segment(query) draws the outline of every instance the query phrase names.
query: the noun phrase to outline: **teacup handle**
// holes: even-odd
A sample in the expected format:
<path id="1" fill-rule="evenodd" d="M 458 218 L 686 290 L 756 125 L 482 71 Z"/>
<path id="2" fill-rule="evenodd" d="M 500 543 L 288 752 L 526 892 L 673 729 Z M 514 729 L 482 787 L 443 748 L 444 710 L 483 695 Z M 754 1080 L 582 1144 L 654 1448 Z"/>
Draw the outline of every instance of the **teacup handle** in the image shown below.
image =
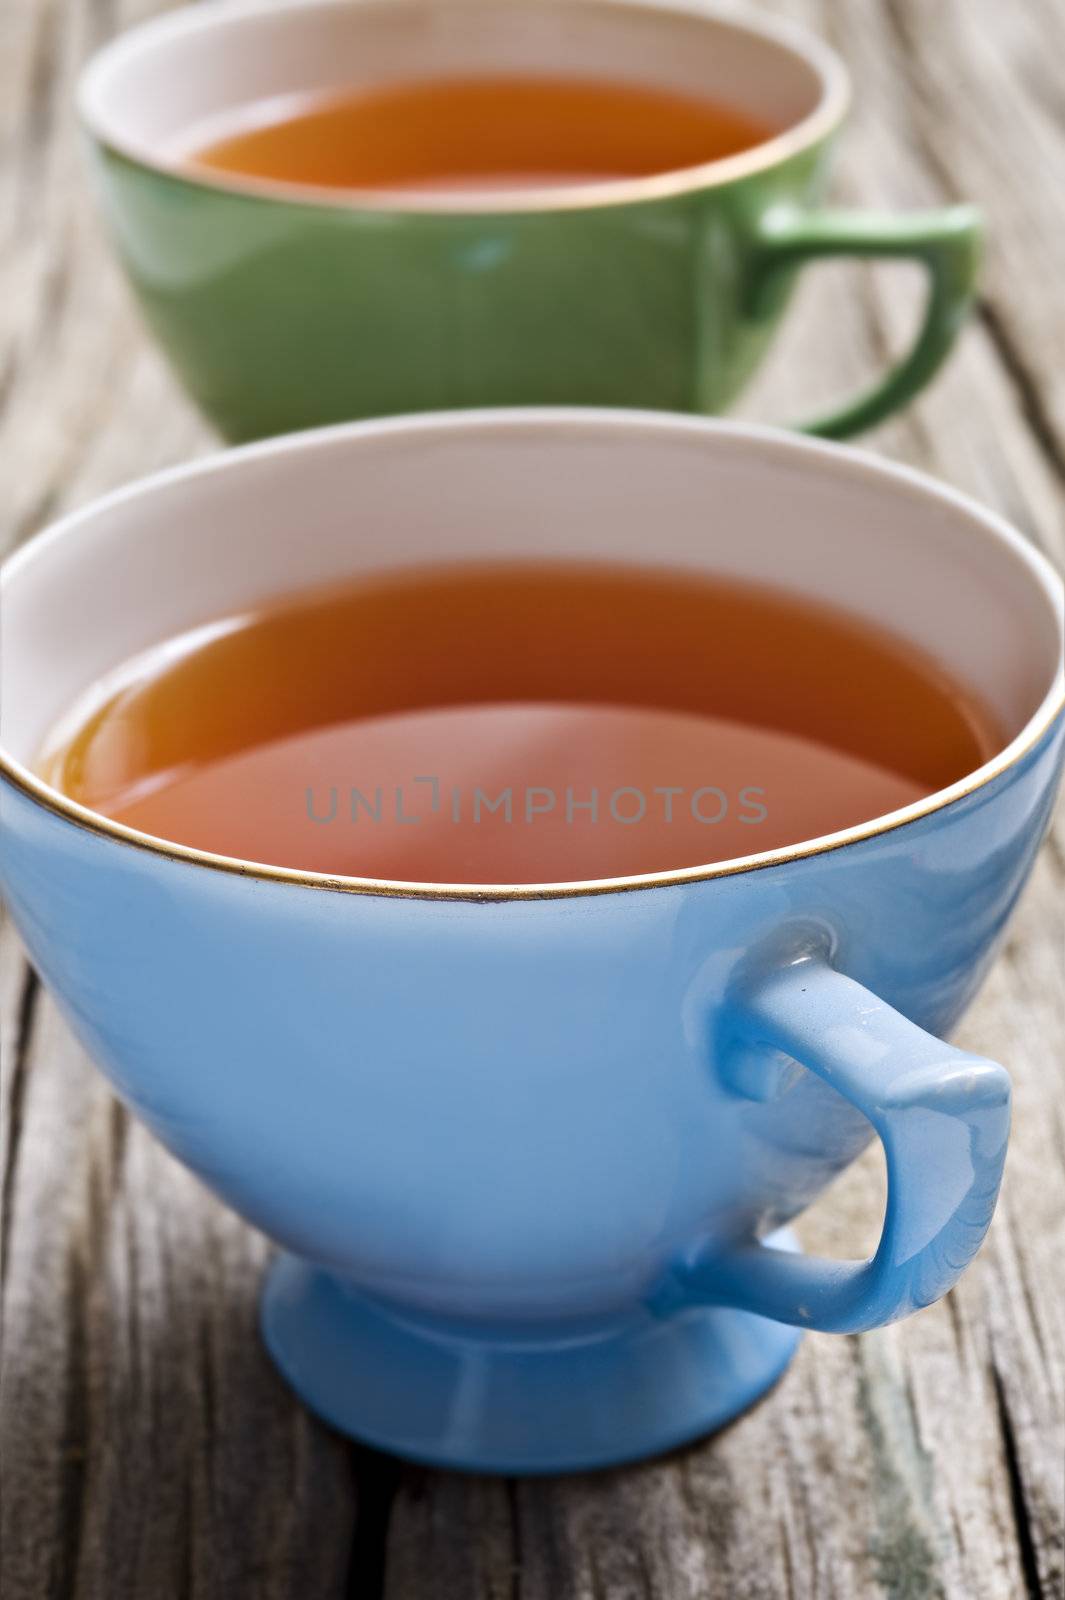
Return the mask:
<path id="1" fill-rule="evenodd" d="M 842 256 L 913 259 L 925 265 L 929 278 L 929 292 L 921 328 L 908 354 L 871 389 L 846 406 L 800 427 L 803 432 L 840 440 L 871 427 L 908 402 L 934 375 L 953 345 L 974 295 L 983 229 L 979 212 L 971 206 L 957 206 L 912 216 L 842 211 L 771 211 L 762 225 L 755 251 L 752 285 L 754 315 L 771 308 L 782 287 L 781 278 L 795 267 L 815 259 Z"/>
<path id="2" fill-rule="evenodd" d="M 766 1047 L 786 1054 L 824 1079 L 866 1116 L 885 1145 L 889 1189 L 882 1235 L 874 1257 L 860 1263 L 799 1255 L 754 1241 L 691 1263 L 675 1285 L 685 1299 L 746 1309 L 777 1321 L 818 1330 L 853 1333 L 887 1324 L 935 1301 L 954 1285 L 983 1242 L 995 1207 L 1004 1164 L 1010 1119 L 1010 1078 L 1001 1066 L 950 1046 L 912 1023 L 862 986 L 818 958 L 805 957 L 759 983 L 741 1000 L 737 1061 L 752 1047 L 764 1064 Z"/>

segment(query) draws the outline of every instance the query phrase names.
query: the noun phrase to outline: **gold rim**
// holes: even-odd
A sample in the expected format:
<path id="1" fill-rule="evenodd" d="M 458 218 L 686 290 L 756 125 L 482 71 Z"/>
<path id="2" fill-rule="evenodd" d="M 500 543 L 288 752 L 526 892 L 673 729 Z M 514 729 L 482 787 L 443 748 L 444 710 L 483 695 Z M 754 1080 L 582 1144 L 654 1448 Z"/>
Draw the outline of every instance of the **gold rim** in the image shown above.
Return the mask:
<path id="1" fill-rule="evenodd" d="M 91 59 L 82 77 L 77 99 L 79 116 L 84 128 L 101 150 L 141 169 L 185 185 L 246 199 L 270 200 L 320 209 L 412 215 L 477 216 L 598 209 L 677 197 L 730 184 L 776 166 L 821 142 L 840 125 L 849 107 L 851 92 L 845 67 L 832 50 L 814 35 L 757 14 L 715 8 L 714 3 L 669 5 L 668 0 L 651 0 L 650 8 L 704 17 L 709 25 L 723 24 L 790 50 L 820 77 L 823 94 L 811 113 L 789 129 L 733 157 L 647 177 L 560 188 L 488 191 L 480 195 L 419 197 L 417 201 L 401 191 L 338 189 L 218 173 L 160 156 L 101 129 L 93 98 L 95 80 L 114 52 L 129 48 L 128 42 L 151 31 L 164 34 L 207 27 L 228 14 L 260 15 L 260 5 L 217 6 L 209 19 L 166 16 L 121 36 Z"/>
<path id="2" fill-rule="evenodd" d="M 1065 688 L 1051 692 L 1017 739 L 993 760 L 963 780 L 900 811 L 841 832 L 794 846 L 715 864 L 667 871 L 659 874 L 557 883 L 506 885 L 438 884 L 326 875 L 223 856 L 166 841 L 122 825 L 68 799 L 0 751 L 0 776 L 43 808 L 82 829 L 176 861 L 249 878 L 336 892 L 391 898 L 492 902 L 573 898 L 663 888 L 739 875 L 827 853 L 898 829 L 945 808 L 980 790 L 1017 764 L 1043 739 L 1065 707 Z"/>

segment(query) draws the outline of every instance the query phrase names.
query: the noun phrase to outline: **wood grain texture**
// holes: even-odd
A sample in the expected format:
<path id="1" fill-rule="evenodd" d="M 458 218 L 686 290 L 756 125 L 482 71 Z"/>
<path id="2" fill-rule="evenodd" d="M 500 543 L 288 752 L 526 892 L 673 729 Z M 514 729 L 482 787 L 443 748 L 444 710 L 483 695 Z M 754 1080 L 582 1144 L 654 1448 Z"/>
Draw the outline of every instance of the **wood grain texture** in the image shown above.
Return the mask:
<path id="1" fill-rule="evenodd" d="M 961 1032 L 961 1043 L 1009 1063 L 1016 1080 L 1015 1134 L 1001 1205 L 983 1254 L 951 1297 L 898 1327 L 858 1338 L 809 1337 L 785 1380 L 763 1403 L 710 1442 L 638 1469 L 551 1482 L 474 1479 L 408 1468 L 350 1446 L 310 1419 L 273 1373 L 254 1338 L 255 1292 L 267 1246 L 199 1189 L 114 1102 L 26 966 L 10 927 L 0 923 L 2 1295 L 0 1547 L 6 1600 L 380 1600 L 1058 1600 L 1065 1591 L 1065 1086 L 1060 948 L 1065 847 L 1060 827 L 1041 857 L 1003 954 Z M 1061 560 L 1065 471 L 1065 223 L 1059 195 L 1065 157 L 1060 75 L 1065 19 L 1059 0 L 785 0 L 767 8 L 814 24 L 851 63 L 859 94 L 833 197 L 840 204 L 903 208 L 976 197 L 988 210 L 990 234 L 982 305 L 948 370 L 916 407 L 869 438 L 871 447 L 925 468 L 998 508 Z M 0 259 L 0 464 L 4 547 L 99 491 L 211 445 L 142 330 L 98 234 L 80 172 L 70 101 L 76 67 L 101 38 L 158 8 L 154 0 L 8 0 L 0 12 L 3 255 Z M 743 409 L 766 419 L 799 416 L 852 389 L 904 343 L 918 315 L 920 289 L 901 268 L 860 265 L 812 269 L 769 368 Z M 852 1254 L 870 1245 L 883 1199 L 882 1161 L 870 1151 L 803 1220 L 804 1242 L 826 1253 Z"/>

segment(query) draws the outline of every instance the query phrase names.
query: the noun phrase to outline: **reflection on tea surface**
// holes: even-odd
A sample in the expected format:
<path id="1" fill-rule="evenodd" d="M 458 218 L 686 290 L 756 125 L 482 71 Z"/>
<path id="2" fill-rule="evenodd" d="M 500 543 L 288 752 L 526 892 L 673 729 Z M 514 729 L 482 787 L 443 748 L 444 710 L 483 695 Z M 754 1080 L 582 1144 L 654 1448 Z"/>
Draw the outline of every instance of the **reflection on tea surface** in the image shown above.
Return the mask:
<path id="1" fill-rule="evenodd" d="M 48 779 L 77 801 L 150 834 L 210 851 L 289 867 L 350 875 L 437 882 L 552 882 L 661 871 L 734 858 L 810 839 L 872 819 L 947 785 L 981 764 L 1000 742 L 988 713 L 934 664 L 900 641 L 832 609 L 761 587 L 668 570 L 583 565 L 517 563 L 398 571 L 284 601 L 166 643 L 96 687 L 91 708 L 74 709 L 42 761 Z"/>
<path id="2" fill-rule="evenodd" d="M 439 191 L 551 186 L 646 176 L 714 161 L 762 143 L 772 132 L 737 110 L 709 101 L 636 84 L 610 83 L 572 78 L 492 77 L 405 82 L 358 93 L 295 97 L 234 112 L 232 129 L 190 152 L 194 165 L 247 176 L 328 187 Z"/>

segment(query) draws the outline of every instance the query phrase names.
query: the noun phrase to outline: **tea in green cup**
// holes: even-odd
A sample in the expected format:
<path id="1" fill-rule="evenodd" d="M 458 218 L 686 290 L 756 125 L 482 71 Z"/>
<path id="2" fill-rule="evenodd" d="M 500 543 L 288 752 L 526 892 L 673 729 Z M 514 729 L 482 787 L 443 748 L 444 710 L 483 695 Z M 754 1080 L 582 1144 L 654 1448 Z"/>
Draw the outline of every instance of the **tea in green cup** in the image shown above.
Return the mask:
<path id="1" fill-rule="evenodd" d="M 685 95 L 638 84 L 559 75 L 539 77 L 513 76 L 427 78 L 342 94 L 312 94 L 290 101 L 268 102 L 238 111 L 224 136 L 217 125 L 208 144 L 192 153 L 194 164 L 220 172 L 345 190 L 385 190 L 419 196 L 575 185 L 646 177 L 735 155 L 770 138 L 770 126 L 702 96 Z"/>
<path id="2" fill-rule="evenodd" d="M 890 256 L 918 260 L 929 272 L 929 301 L 914 347 L 865 395 L 807 427 L 838 438 L 872 425 L 911 398 L 931 377 L 952 344 L 973 289 L 980 226 L 969 207 L 903 217 L 820 210 L 830 153 L 850 98 L 845 70 L 829 49 L 804 32 L 712 0 L 284 0 L 284 4 L 225 0 L 168 14 L 107 46 L 88 67 L 79 98 L 103 212 L 150 323 L 192 396 L 228 437 L 247 438 L 377 414 L 492 405 L 566 403 L 715 413 L 729 406 L 762 361 L 801 264 L 828 255 Z"/>

